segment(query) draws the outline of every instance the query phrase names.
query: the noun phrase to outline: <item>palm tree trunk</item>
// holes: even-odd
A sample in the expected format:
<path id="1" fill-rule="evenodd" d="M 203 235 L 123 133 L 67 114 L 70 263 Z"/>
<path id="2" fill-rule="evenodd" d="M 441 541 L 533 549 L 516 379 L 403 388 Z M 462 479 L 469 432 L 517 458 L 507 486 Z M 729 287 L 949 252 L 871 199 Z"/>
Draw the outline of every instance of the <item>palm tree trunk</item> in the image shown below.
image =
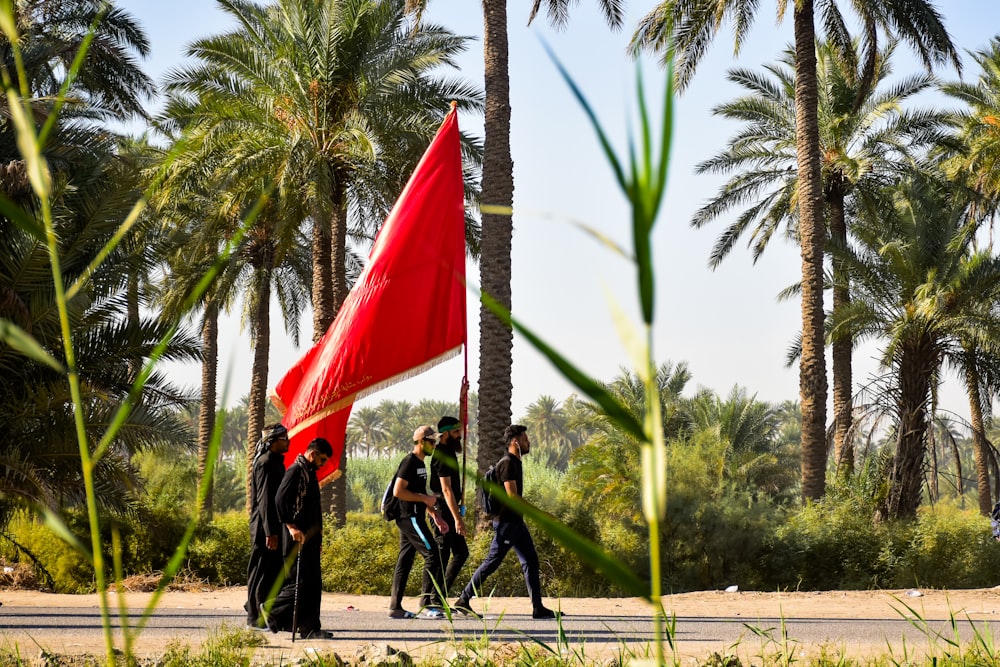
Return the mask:
<path id="1" fill-rule="evenodd" d="M 899 369 L 900 397 L 899 396 L 897 445 L 890 475 L 890 487 L 887 502 L 887 514 L 890 519 L 914 517 L 919 506 L 927 431 L 927 408 L 932 364 L 927 361 L 932 356 L 929 341 L 922 341 L 903 349 Z"/>
<path id="2" fill-rule="evenodd" d="M 483 0 L 484 24 L 485 110 L 485 135 L 482 180 L 482 202 L 491 206 L 510 207 L 513 202 L 513 163 L 510 147 L 510 130 L 511 114 L 509 80 L 506 0 Z M 483 304 L 480 310 L 480 350 L 478 423 L 479 443 L 477 465 L 480 475 L 500 457 L 503 446 L 501 440 L 503 430 L 510 424 L 512 387 L 511 380 L 513 335 L 511 330 Z M 511 276 L 512 216 L 483 213 L 482 219 L 481 284 L 484 292 L 509 310 L 511 306 Z"/>
<path id="3" fill-rule="evenodd" d="M 314 220 L 311 243 L 312 277 L 313 341 L 317 342 L 325 333 L 330 324 L 333 320 L 335 311 L 333 303 L 332 257 L 331 238 L 329 229 L 322 221 Z"/>
<path id="4" fill-rule="evenodd" d="M 218 357 L 218 307 L 214 301 L 208 301 L 205 306 L 202 329 L 202 367 L 198 438 L 197 442 L 199 479 L 203 479 L 208 463 L 209 449 L 216 418 L 217 369 Z M 208 520 L 212 519 L 213 497 L 213 484 L 209 483 L 200 511 L 203 517 Z"/>
<path id="5" fill-rule="evenodd" d="M 850 477 L 854 471 L 855 459 L 853 446 L 850 436 L 852 425 L 852 389 L 853 385 L 852 370 L 852 353 L 853 341 L 849 338 L 841 340 L 835 340 L 832 344 L 834 439 L 835 465 L 838 472 L 844 478 Z M 829 210 L 831 238 L 838 244 L 846 248 L 847 238 L 847 230 L 844 206 L 844 194 L 834 185 L 826 198 Z M 850 304 L 850 291 L 847 274 L 842 261 L 835 258 L 833 262 L 834 279 L 833 298 L 833 310 L 844 307 Z"/>
<path id="6" fill-rule="evenodd" d="M 265 406 L 268 375 L 269 335 L 270 326 L 269 307 L 271 287 L 271 272 L 274 257 L 270 257 L 259 270 L 263 274 L 256 278 L 259 283 L 253 323 L 253 360 L 250 391 L 247 412 L 248 416 L 246 488 L 250 489 L 255 446 L 265 425 Z M 247 512 L 251 511 L 249 493 L 247 499 Z"/>
<path id="7" fill-rule="evenodd" d="M 819 150 L 817 68 L 812 0 L 798 0 L 794 7 L 796 134 L 796 146 L 799 181 L 799 207 L 802 278 L 801 283 L 802 343 L 800 362 L 800 399 L 802 418 L 802 495 L 805 500 L 820 499 L 825 492 L 826 447 L 825 428 L 827 389 L 824 337 L 823 272 L 825 229 L 823 222 L 822 182 Z"/>
<path id="8" fill-rule="evenodd" d="M 331 206 L 332 212 L 330 224 L 330 255 L 333 260 L 333 269 L 331 273 L 331 294 L 333 310 L 329 321 L 320 336 L 324 334 L 345 300 L 349 290 L 346 272 L 346 243 L 348 219 L 345 200 L 345 194 L 339 180 L 335 180 Z M 341 451 L 338 468 L 343 474 L 337 479 L 323 486 L 321 493 L 321 501 L 324 511 L 331 515 L 334 525 L 341 526 L 346 523 L 347 504 L 347 449 L 345 444 Z"/>
<path id="9" fill-rule="evenodd" d="M 509 96 L 507 17 L 505 0 L 483 0 L 485 29 L 484 50 L 486 103 L 482 202 L 496 206 L 513 206 L 513 166 L 509 139 L 511 112 Z M 511 418 L 512 331 L 483 304 L 480 313 L 480 364 L 478 429 L 480 436 L 477 466 L 481 474 L 500 457 L 502 448 L 501 435 Z M 482 221 L 481 283 L 484 292 L 506 308 L 511 309 L 511 273 L 512 217 L 507 215 L 483 214 Z"/>
<path id="10" fill-rule="evenodd" d="M 970 417 L 972 429 L 974 458 L 976 471 L 979 510 L 982 515 L 989 516 L 992 509 L 992 504 L 988 461 L 989 455 L 983 420 L 983 402 L 980 390 L 980 380 L 970 361 L 966 373 L 966 388 L 970 406 Z"/>

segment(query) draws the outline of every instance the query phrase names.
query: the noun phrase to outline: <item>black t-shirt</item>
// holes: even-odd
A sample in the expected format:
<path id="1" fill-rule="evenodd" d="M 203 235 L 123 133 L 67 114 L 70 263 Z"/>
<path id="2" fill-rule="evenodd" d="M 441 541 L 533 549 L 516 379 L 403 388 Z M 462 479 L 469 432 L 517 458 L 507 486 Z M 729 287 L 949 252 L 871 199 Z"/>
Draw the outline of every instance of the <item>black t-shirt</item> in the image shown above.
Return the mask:
<path id="1" fill-rule="evenodd" d="M 396 477 L 407 481 L 407 489 L 413 493 L 426 494 L 427 470 L 423 461 L 411 452 L 401 462 L 396 473 Z M 401 510 L 401 518 L 407 518 L 417 515 L 422 517 L 426 510 L 426 505 L 422 502 L 417 503 L 400 500 Z"/>
<path id="2" fill-rule="evenodd" d="M 522 461 L 514 455 L 505 454 L 496 465 L 496 474 L 498 482 L 502 485 L 508 481 L 515 481 L 518 495 L 523 497 L 523 474 Z M 501 521 L 522 521 L 521 515 L 504 506 L 497 518 Z"/>
<path id="3" fill-rule="evenodd" d="M 430 482 L 431 493 L 444 497 L 441 478 L 449 478 L 451 488 L 456 498 L 461 499 L 461 487 L 460 472 L 458 466 L 458 443 L 441 443 L 436 446 L 431 463 L 432 476 Z"/>

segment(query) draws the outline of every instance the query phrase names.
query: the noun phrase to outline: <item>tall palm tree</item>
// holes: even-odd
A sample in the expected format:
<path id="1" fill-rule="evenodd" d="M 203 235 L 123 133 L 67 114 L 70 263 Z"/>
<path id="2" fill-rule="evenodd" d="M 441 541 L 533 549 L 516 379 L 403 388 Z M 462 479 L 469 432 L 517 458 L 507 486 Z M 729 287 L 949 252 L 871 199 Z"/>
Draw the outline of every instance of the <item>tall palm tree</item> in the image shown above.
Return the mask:
<path id="1" fill-rule="evenodd" d="M 44 149 L 50 168 L 57 172 L 65 171 L 74 161 L 99 154 L 107 131 L 95 134 L 96 126 L 102 121 L 145 115 L 141 104 L 154 94 L 154 86 L 137 62 L 136 57 L 145 57 L 149 51 L 149 40 L 131 15 L 102 0 L 24 0 L 11 6 L 20 38 L 19 48 L 27 81 L 19 81 L 11 47 L 5 36 L 0 33 L 0 65 L 12 78 L 15 89 L 23 83 L 32 99 L 31 105 L 40 120 L 47 117 L 76 55 L 92 27 L 96 29 L 82 68 L 70 87 L 60 114 L 61 120 Z M 9 111 L 9 99 L 4 95 L 0 100 L 0 187 L 6 195 L 19 201 L 30 193 L 23 164 L 19 155 Z"/>
<path id="2" fill-rule="evenodd" d="M 798 181 L 798 235 L 802 263 L 801 308 L 800 402 L 803 420 L 802 447 L 802 493 L 804 499 L 817 499 L 825 493 L 827 378 L 824 353 L 823 265 L 825 233 L 819 132 L 816 39 L 813 0 L 797 0 L 793 6 L 796 154 Z M 751 28 L 759 4 L 754 0 L 663 0 L 641 20 L 633 40 L 634 47 L 654 49 L 678 58 L 677 74 L 681 87 L 687 83 L 723 22 L 732 21 L 737 53 Z M 852 2 L 864 25 L 864 40 L 873 63 L 879 31 L 896 33 L 911 43 L 927 65 L 949 59 L 959 67 L 957 54 L 938 13 L 929 0 L 906 2 Z M 835 1 L 819 3 L 828 38 L 843 44 L 848 42 L 846 24 Z M 786 2 L 778 1 L 779 20 L 788 6 Z"/>
<path id="3" fill-rule="evenodd" d="M 511 118 L 507 0 L 483 0 L 484 33 L 485 131 L 482 178 L 482 241 L 480 265 L 481 290 L 509 311 L 512 306 L 511 281 L 511 256 L 513 229 L 513 162 L 510 145 Z M 513 332 L 483 303 L 480 309 L 479 406 L 477 420 L 478 448 L 477 463 L 480 475 L 499 458 L 503 448 L 501 434 L 511 421 Z M 543 7 L 551 23 L 558 28 L 566 25 L 573 0 L 531 0 L 529 23 Z M 623 0 L 598 0 L 598 5 L 609 25 L 615 30 L 622 26 Z M 407 0 L 408 7 L 419 16 L 428 4 L 428 0 Z"/>
<path id="4" fill-rule="evenodd" d="M 866 80 L 856 66 L 857 56 L 845 61 L 843 51 L 827 41 L 818 44 L 818 112 L 824 201 L 831 239 L 841 244 L 846 243 L 849 229 L 848 211 L 858 199 L 870 200 L 882 197 L 885 185 L 895 179 L 938 134 L 944 119 L 934 112 L 904 112 L 904 103 L 933 84 L 931 76 L 915 75 L 890 86 L 892 43 L 878 54 L 872 77 Z M 782 224 L 788 237 L 796 238 L 798 181 L 795 134 L 795 85 L 794 50 L 788 49 L 777 63 L 765 67 L 765 72 L 742 69 L 731 70 L 727 78 L 748 93 L 713 109 L 715 114 L 744 124 L 722 152 L 697 166 L 697 172 L 734 174 L 711 200 L 696 212 L 690 224 L 700 228 L 737 208 L 741 215 L 722 232 L 711 253 L 710 264 L 715 269 L 743 236 L 748 236 L 755 263 Z M 849 474 L 855 463 L 850 440 L 852 399 L 852 342 L 848 338 L 833 344 L 834 457 L 839 469 Z M 850 301 L 849 280 L 835 280 L 833 308 Z M 834 262 L 834 273 L 843 274 L 839 262 Z"/>
<path id="5" fill-rule="evenodd" d="M 993 37 L 988 47 L 974 51 L 971 55 L 980 69 L 977 82 L 953 82 L 940 86 L 943 92 L 967 105 L 967 109 L 954 114 L 953 121 L 959 131 L 961 149 L 946 162 L 946 171 L 954 177 L 965 176 L 972 188 L 983 197 L 981 205 L 988 216 L 995 216 L 1000 202 L 1000 37 Z"/>
<path id="6" fill-rule="evenodd" d="M 889 476 L 889 492 L 882 509 L 888 517 L 913 517 L 919 504 L 926 444 L 932 402 L 942 368 L 948 357 L 958 358 L 978 341 L 1000 340 L 1000 315 L 994 306 L 1000 296 L 1000 260 L 974 247 L 978 221 L 968 219 L 972 199 L 966 190 L 926 174 L 916 174 L 899 184 L 894 193 L 892 209 L 867 210 L 863 223 L 855 228 L 856 245 L 833 247 L 835 255 L 842 259 L 853 280 L 855 299 L 832 313 L 831 336 L 835 339 L 843 335 L 881 341 L 883 366 L 891 370 L 897 444 Z"/>
<path id="7" fill-rule="evenodd" d="M 462 80 L 446 78 L 441 69 L 455 65 L 454 58 L 469 42 L 439 26 L 411 25 L 403 10 L 403 0 L 344 0 L 340 2 L 281 0 L 265 5 L 246 0 L 219 1 L 238 26 L 233 31 L 196 41 L 188 50 L 196 62 L 169 73 L 167 86 L 173 95 L 172 114 L 194 118 L 213 146 L 230 154 L 232 172 L 243 172 L 249 178 L 274 180 L 285 212 L 296 215 L 311 237 L 312 274 L 313 340 L 318 340 L 327 330 L 348 291 L 348 235 L 372 238 L 453 101 L 464 111 L 481 109 L 480 92 Z M 346 487 L 343 478 L 329 487 L 326 496 L 339 520 L 346 515 Z M 463 157 L 473 168 L 478 164 L 478 142 L 465 138 Z M 340 466 L 346 467 L 346 452 Z"/>

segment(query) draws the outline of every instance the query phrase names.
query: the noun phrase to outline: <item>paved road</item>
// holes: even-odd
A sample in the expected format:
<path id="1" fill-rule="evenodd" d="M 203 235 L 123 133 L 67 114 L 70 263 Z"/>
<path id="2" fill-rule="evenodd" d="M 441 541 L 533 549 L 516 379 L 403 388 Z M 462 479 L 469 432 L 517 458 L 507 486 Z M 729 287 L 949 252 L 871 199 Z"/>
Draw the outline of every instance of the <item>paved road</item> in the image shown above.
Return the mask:
<path id="1" fill-rule="evenodd" d="M 388 644 L 417 654 L 453 639 L 474 640 L 488 636 L 491 644 L 537 640 L 557 649 L 560 643 L 560 623 L 533 620 L 526 614 L 487 615 L 483 620 L 456 618 L 453 622 L 418 619 L 402 621 L 387 618 L 384 612 L 364 611 L 324 612 L 323 623 L 336 634 L 333 642 L 299 640 L 293 647 L 288 633 L 261 633 L 267 638 L 268 648 L 287 656 L 290 650 L 312 647 L 321 650 L 332 649 L 349 653 L 357 646 L 370 643 Z M 0 636 L 8 646 L 16 643 L 35 652 L 40 645 L 58 653 L 101 653 L 102 643 L 100 611 L 93 607 L 24 607 L 3 605 L 0 609 Z M 903 619 L 838 619 L 801 617 L 784 621 L 784 634 L 800 647 L 825 645 L 852 650 L 884 652 L 888 643 L 902 650 L 903 638 L 909 647 L 927 648 L 928 636 Z M 739 644 L 741 653 L 775 652 L 782 641 L 782 621 L 778 617 L 749 620 L 737 617 L 705 617 L 683 616 L 676 618 L 676 641 L 682 655 L 703 655 Z M 640 651 L 653 640 L 653 627 L 647 616 L 627 615 L 574 615 L 565 617 L 561 625 L 565 643 L 583 649 L 588 657 L 615 652 L 624 643 Z M 169 641 L 180 641 L 196 645 L 222 626 L 241 627 L 244 617 L 230 609 L 158 608 L 148 623 L 139 646 L 140 652 L 160 651 Z M 954 635 L 946 621 L 932 621 L 929 629 L 951 639 Z M 1000 637 L 1000 622 L 975 622 L 978 629 L 987 628 L 992 637 Z M 958 630 L 964 643 L 973 639 L 972 623 L 961 621 Z M 128 613 L 129 625 L 139 622 L 139 610 Z M 112 626 L 120 629 L 122 619 L 115 617 Z M 939 639 L 936 644 L 942 648 L 946 643 Z"/>

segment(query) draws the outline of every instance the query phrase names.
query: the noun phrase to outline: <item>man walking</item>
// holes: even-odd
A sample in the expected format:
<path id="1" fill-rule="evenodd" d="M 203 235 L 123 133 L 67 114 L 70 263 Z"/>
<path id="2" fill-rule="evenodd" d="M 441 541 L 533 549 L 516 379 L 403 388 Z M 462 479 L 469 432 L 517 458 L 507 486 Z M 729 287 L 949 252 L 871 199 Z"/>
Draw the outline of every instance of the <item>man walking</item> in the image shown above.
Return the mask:
<path id="1" fill-rule="evenodd" d="M 291 630 L 297 606 L 297 629 L 304 639 L 332 639 L 331 634 L 321 629 L 320 612 L 322 589 L 320 558 L 322 542 L 322 516 L 320 494 L 316 471 L 324 465 L 333 453 L 330 443 L 321 437 L 310 442 L 304 453 L 299 455 L 286 471 L 276 496 L 277 512 L 286 529 L 284 536 L 284 553 L 287 575 L 279 594 L 268 612 L 266 604 L 261 606 L 261 613 L 272 632 Z"/>
<path id="2" fill-rule="evenodd" d="M 432 457 L 430 487 L 432 494 L 441 497 L 444 501 L 441 511 L 441 518 L 448 524 L 448 530 L 443 532 L 434 526 L 435 538 L 440 554 L 440 567 L 444 582 L 442 594 L 446 596 L 453 586 L 458 574 L 468 558 L 469 552 L 466 540 L 466 530 L 464 522 L 464 500 L 458 456 L 462 451 L 461 423 L 455 417 L 445 416 L 438 421 L 439 438 Z"/>
<path id="3" fill-rule="evenodd" d="M 281 571 L 283 562 L 282 553 L 279 549 L 282 525 L 278 517 L 275 498 L 285 472 L 283 456 L 289 448 L 288 432 L 282 424 L 278 423 L 265 427 L 258 442 L 252 469 L 250 496 L 251 506 L 250 526 L 251 551 L 248 569 L 248 599 L 245 605 L 248 628 L 263 628 L 259 613 L 260 605 L 269 597 Z"/>
<path id="4" fill-rule="evenodd" d="M 557 613 L 543 606 L 539 573 L 539 561 L 533 541 L 521 515 L 504 506 L 494 522 L 495 533 L 486 558 L 473 575 L 471 580 L 452 607 L 464 615 L 479 616 L 470 606 L 470 599 L 483 591 L 483 585 L 487 577 L 498 569 L 509 550 L 513 548 L 521 564 L 529 597 L 532 603 L 534 619 L 551 619 L 557 617 Z M 508 496 L 523 500 L 523 483 L 522 456 L 530 451 L 530 442 L 525 425 L 510 425 L 505 429 L 503 437 L 508 450 L 496 465 L 497 481 L 502 485 Z"/>
<path id="5" fill-rule="evenodd" d="M 438 516 L 441 506 L 438 498 L 427 493 L 427 469 L 424 462 L 427 454 L 432 453 L 436 442 L 436 433 L 430 425 L 424 425 L 415 430 L 413 451 L 402 460 L 396 473 L 393 495 L 401 501 L 401 516 L 396 522 L 400 535 L 400 550 L 392 580 L 389 613 L 389 618 L 400 619 L 414 618 L 415 614 L 402 608 L 402 599 L 415 556 L 418 552 L 424 558 L 424 573 L 420 604 L 425 608 L 424 617 L 436 619 L 444 618 L 439 588 L 443 587 L 438 549 L 433 537 L 426 524 L 425 513 L 429 509 L 437 527 L 442 533 L 447 533 L 450 527 Z"/>

